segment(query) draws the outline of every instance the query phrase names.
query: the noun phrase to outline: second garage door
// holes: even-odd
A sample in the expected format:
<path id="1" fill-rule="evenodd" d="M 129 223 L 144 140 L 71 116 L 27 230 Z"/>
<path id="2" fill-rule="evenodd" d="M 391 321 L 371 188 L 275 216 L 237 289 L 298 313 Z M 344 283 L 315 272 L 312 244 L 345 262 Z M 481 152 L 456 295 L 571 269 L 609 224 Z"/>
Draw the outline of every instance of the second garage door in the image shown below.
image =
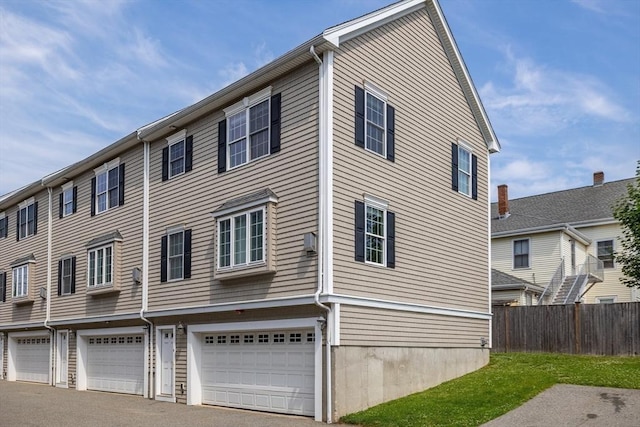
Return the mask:
<path id="1" fill-rule="evenodd" d="M 16 379 L 20 381 L 26 381 L 48 383 L 50 341 L 49 337 L 44 336 L 40 337 L 18 338 L 16 349 L 17 353 L 16 362 Z"/>
<path id="2" fill-rule="evenodd" d="M 111 336 L 89 337 L 88 341 L 87 380 L 87 388 L 93 390 L 142 395 L 144 386 L 144 347 L 142 335 L 130 335 L 122 336 Z"/>
<path id="3" fill-rule="evenodd" d="M 202 403 L 273 412 L 306 415 L 314 415 L 314 360 L 315 338 L 313 331 L 296 330 L 292 331 L 260 332 L 242 332 L 202 334 Z"/>

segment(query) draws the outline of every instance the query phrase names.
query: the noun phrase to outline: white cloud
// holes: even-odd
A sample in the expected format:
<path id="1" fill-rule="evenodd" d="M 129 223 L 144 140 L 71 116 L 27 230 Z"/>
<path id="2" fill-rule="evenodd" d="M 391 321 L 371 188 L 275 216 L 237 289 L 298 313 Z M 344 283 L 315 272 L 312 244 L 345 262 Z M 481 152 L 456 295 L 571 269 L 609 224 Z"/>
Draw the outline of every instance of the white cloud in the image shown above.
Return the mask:
<path id="1" fill-rule="evenodd" d="M 606 7 L 601 0 L 572 0 L 572 3 L 589 10 L 594 12 L 601 13 L 605 13 Z"/>
<path id="2" fill-rule="evenodd" d="M 222 88 L 236 81 L 245 76 L 249 73 L 247 66 L 242 62 L 238 62 L 229 64 L 222 69 L 218 73 L 223 80 L 220 86 Z"/>
<path id="3" fill-rule="evenodd" d="M 163 67 L 167 65 L 166 55 L 163 53 L 159 42 L 147 36 L 138 28 L 134 28 L 133 33 L 133 38 L 123 51 L 123 57 L 135 60 L 151 68 L 158 67 Z"/>

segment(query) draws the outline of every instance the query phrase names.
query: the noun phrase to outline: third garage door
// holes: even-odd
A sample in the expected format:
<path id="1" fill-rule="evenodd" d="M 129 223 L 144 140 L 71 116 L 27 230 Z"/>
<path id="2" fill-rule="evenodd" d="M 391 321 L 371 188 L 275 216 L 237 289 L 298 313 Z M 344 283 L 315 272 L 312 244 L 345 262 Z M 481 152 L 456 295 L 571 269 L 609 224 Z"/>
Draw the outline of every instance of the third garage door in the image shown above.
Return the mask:
<path id="1" fill-rule="evenodd" d="M 89 337 L 88 341 L 87 380 L 87 389 L 94 390 L 133 394 L 142 394 L 144 386 L 144 347 L 142 335 L 120 335 L 116 336 L 103 336 Z"/>
<path id="2" fill-rule="evenodd" d="M 301 330 L 292 331 L 215 333 L 202 335 L 202 403 L 265 411 L 305 415 L 314 415 L 314 360 L 315 338 L 313 331 Z"/>
<path id="3" fill-rule="evenodd" d="M 49 369 L 50 338 L 45 336 L 40 337 L 18 338 L 17 343 L 16 372 L 16 379 L 20 381 L 27 381 L 47 383 L 49 379 L 48 373 Z"/>

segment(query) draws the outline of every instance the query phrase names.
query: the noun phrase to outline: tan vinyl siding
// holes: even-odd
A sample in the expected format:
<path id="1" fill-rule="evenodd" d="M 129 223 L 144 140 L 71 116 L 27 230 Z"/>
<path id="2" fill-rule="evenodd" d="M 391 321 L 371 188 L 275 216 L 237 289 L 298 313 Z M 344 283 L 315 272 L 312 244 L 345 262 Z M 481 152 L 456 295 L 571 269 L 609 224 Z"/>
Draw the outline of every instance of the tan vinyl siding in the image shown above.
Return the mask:
<path id="1" fill-rule="evenodd" d="M 34 201 L 38 203 L 37 233 L 16 241 L 16 214 L 19 209 L 18 203 L 5 211 L 8 221 L 8 237 L 0 240 L 0 271 L 6 273 L 6 302 L 0 304 L 0 324 L 40 322 L 44 321 L 46 314 L 46 300 L 40 297 L 40 289 L 47 286 L 47 239 L 48 217 L 48 196 L 47 191 L 43 190 L 34 195 Z M 18 305 L 14 304 L 12 296 L 13 286 L 13 269 L 11 265 L 16 260 L 30 256 L 32 253 L 36 261 L 28 264 L 28 297 L 34 302 Z"/>
<path id="2" fill-rule="evenodd" d="M 479 347 L 481 337 L 488 338 L 489 326 L 487 320 L 419 313 L 404 311 L 341 305 L 341 346 L 392 346 L 415 347 Z"/>
<path id="3" fill-rule="evenodd" d="M 77 213 L 60 219 L 58 213 L 58 198 L 61 191 L 60 186 L 53 190 L 53 228 L 51 302 L 51 319 L 56 320 L 100 316 L 137 312 L 141 309 L 141 286 L 133 284 L 131 272 L 134 267 L 142 268 L 143 177 L 143 150 L 141 145 L 119 156 L 120 164 L 125 163 L 124 204 L 91 217 L 91 181 L 95 174 L 93 169 L 73 178 L 74 184 L 78 187 Z M 122 235 L 122 243 L 113 245 L 117 259 L 114 263 L 114 283 L 119 283 L 121 292 L 95 296 L 87 296 L 88 272 L 88 251 L 86 246 L 91 240 L 116 231 Z M 57 296 L 58 273 L 58 260 L 70 256 L 76 256 L 76 294 Z"/>
<path id="4" fill-rule="evenodd" d="M 462 308 L 486 312 L 489 306 L 488 219 L 488 150 L 426 11 L 422 9 L 342 44 L 335 56 L 334 139 L 334 274 L 334 292 L 447 307 Z M 354 261 L 354 200 L 362 200 L 365 193 L 388 201 L 390 210 L 396 214 L 396 269 L 379 268 Z M 364 80 L 388 93 L 388 103 L 395 108 L 395 162 L 389 161 L 354 144 L 354 84 L 363 87 Z M 459 138 L 469 144 L 478 159 L 478 201 L 453 191 L 451 180 L 451 145 Z"/>
<path id="5" fill-rule="evenodd" d="M 151 144 L 150 163 L 150 242 L 149 309 L 154 310 L 165 308 L 278 297 L 313 293 L 316 285 L 316 257 L 308 257 L 302 248 L 304 232 L 317 231 L 318 92 L 317 65 L 310 63 L 277 81 L 272 82 L 272 94 L 282 93 L 281 128 L 281 151 L 221 174 L 217 174 L 218 123 L 225 118 L 222 110 L 202 118 L 187 127 L 187 135 L 193 135 L 193 170 L 163 183 L 161 179 L 162 149 L 168 145 L 164 138 Z M 272 238 L 267 244 L 276 246 L 276 274 L 258 276 L 221 282 L 215 279 L 216 259 L 216 220 L 211 213 L 226 201 L 269 187 L 280 199 L 275 206 L 275 243 Z M 178 225 L 192 230 L 192 275 L 191 279 L 160 283 L 161 238 L 169 227 Z"/>

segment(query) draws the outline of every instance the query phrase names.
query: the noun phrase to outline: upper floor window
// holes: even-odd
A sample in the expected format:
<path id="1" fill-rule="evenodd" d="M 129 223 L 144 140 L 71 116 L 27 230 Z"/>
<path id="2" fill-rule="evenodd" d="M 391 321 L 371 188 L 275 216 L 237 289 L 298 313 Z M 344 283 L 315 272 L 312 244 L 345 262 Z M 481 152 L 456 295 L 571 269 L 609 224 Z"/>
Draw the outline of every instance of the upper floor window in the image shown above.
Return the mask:
<path id="1" fill-rule="evenodd" d="M 603 263 L 604 268 L 615 268 L 614 259 L 614 243 L 612 239 L 610 240 L 597 241 L 597 256 Z"/>
<path id="2" fill-rule="evenodd" d="M 21 203 L 17 212 L 17 240 L 19 240 L 37 233 L 37 225 L 38 203 L 32 198 Z"/>
<path id="3" fill-rule="evenodd" d="M 518 240 L 513 240 L 513 265 L 514 269 L 521 268 L 530 268 L 530 258 L 529 239 L 522 239 Z"/>
<path id="4" fill-rule="evenodd" d="M 161 238 L 161 282 L 191 278 L 191 239 L 192 233 L 191 229 L 185 230 L 181 227 L 168 230 L 166 235 Z"/>
<path id="5" fill-rule="evenodd" d="M 7 273 L 3 272 L 0 272 L 0 302 L 6 302 L 6 277 Z"/>
<path id="6" fill-rule="evenodd" d="M 271 95 L 271 86 L 225 109 L 226 119 L 219 123 L 218 146 L 218 173 L 223 172 L 276 152 L 280 151 L 280 132 L 281 94 Z"/>
<path id="7" fill-rule="evenodd" d="M 395 213 L 388 211 L 388 202 L 371 196 L 366 196 L 364 202 L 360 201 L 355 201 L 355 260 L 387 267 L 395 268 Z"/>
<path id="8" fill-rule="evenodd" d="M 72 181 L 62 186 L 62 190 L 59 196 L 59 218 L 64 218 L 62 217 L 68 216 L 76 212 L 77 208 L 77 186 L 74 186 Z"/>
<path id="9" fill-rule="evenodd" d="M 387 96 L 383 91 L 366 82 L 364 89 L 357 86 L 355 88 L 355 125 L 356 145 L 364 148 L 392 161 L 395 161 L 395 109 L 387 103 Z"/>
<path id="10" fill-rule="evenodd" d="M 167 138 L 168 146 L 163 149 L 162 170 L 162 180 L 164 181 L 192 170 L 193 142 L 193 135 L 187 137 L 185 129 Z"/>
<path id="11" fill-rule="evenodd" d="M 67 295 L 75 293 L 76 265 L 76 257 L 68 257 L 58 261 L 58 284 L 57 295 Z"/>
<path id="12" fill-rule="evenodd" d="M 12 296 L 15 298 L 20 297 L 24 297 L 28 296 L 28 281 L 29 275 L 28 264 L 24 264 L 13 268 L 13 280 L 12 284 L 13 288 Z"/>
<path id="13" fill-rule="evenodd" d="M 95 169 L 95 175 L 91 183 L 92 189 L 91 197 L 92 201 L 91 214 L 100 213 L 124 204 L 124 163 L 120 163 L 119 158 L 114 160 L 100 167 Z"/>
<path id="14" fill-rule="evenodd" d="M 8 218 L 4 212 L 0 214 L 0 239 L 5 238 L 8 236 L 8 227 L 9 229 Z"/>
<path id="15" fill-rule="evenodd" d="M 113 278 L 113 244 L 101 247 L 95 248 L 88 251 L 88 286 L 90 287 L 108 286 L 112 284 Z"/>
<path id="16" fill-rule="evenodd" d="M 459 140 L 458 144 L 452 143 L 452 189 L 477 200 L 477 156 L 473 154 L 471 147 L 463 141 Z"/>

